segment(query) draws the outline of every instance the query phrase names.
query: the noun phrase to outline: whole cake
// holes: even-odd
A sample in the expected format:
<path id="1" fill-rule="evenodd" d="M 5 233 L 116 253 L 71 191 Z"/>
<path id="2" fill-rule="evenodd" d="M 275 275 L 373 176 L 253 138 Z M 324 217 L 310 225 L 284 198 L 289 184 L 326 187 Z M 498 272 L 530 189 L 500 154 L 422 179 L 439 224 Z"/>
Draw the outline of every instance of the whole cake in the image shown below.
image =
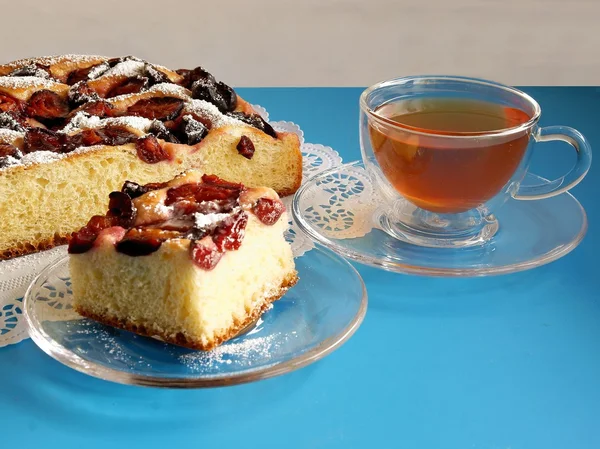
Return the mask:
<path id="1" fill-rule="evenodd" d="M 174 71 L 133 57 L 113 58 L 68 55 L 64 56 L 20 60 L 0 66 L 0 260 L 44 249 L 67 242 L 70 234 L 84 225 L 89 217 L 103 212 L 105 197 L 128 180 L 141 184 L 167 181 L 183 171 L 193 168 L 253 187 L 268 186 L 282 196 L 294 193 L 301 183 L 302 161 L 298 136 L 292 133 L 277 132 L 232 89 L 201 68 Z"/>
<path id="2" fill-rule="evenodd" d="M 106 324 L 194 349 L 208 350 L 235 335 L 254 320 L 297 281 L 292 251 L 284 236 L 287 225 L 285 208 L 275 191 L 267 187 L 247 188 L 240 184 L 227 182 L 215 176 L 190 172 L 165 183 L 142 185 L 126 181 L 121 191 L 111 192 L 108 213 L 92 217 L 86 226 L 74 234 L 69 244 L 70 268 L 75 310 L 82 315 Z"/>

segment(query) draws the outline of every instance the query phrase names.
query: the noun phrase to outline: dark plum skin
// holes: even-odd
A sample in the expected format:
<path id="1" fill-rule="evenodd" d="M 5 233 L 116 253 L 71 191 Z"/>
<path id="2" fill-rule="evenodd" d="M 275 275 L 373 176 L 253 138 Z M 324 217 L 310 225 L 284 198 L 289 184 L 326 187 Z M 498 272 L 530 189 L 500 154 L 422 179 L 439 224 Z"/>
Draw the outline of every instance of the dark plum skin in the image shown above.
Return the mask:
<path id="1" fill-rule="evenodd" d="M 247 159 L 251 160 L 254 154 L 255 150 L 254 145 L 250 138 L 244 135 L 242 135 L 236 147 L 238 153 Z"/>

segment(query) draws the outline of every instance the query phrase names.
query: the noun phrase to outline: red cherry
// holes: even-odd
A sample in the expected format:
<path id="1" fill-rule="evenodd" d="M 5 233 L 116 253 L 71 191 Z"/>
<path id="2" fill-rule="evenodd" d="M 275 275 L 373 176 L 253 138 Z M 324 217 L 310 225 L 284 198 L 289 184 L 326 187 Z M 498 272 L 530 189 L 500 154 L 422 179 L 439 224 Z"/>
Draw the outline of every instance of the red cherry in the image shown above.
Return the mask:
<path id="1" fill-rule="evenodd" d="M 236 250 L 240 247 L 245 234 L 245 229 L 248 219 L 247 213 L 243 211 L 239 211 L 239 212 L 223 221 L 223 223 L 216 228 L 213 236 L 213 240 L 220 251 L 231 250 Z"/>
<path id="2" fill-rule="evenodd" d="M 285 210 L 285 206 L 281 201 L 268 198 L 260 198 L 257 202 L 253 208 L 253 212 L 261 222 L 267 225 L 272 225 L 276 223 L 279 219 Z"/>
<path id="3" fill-rule="evenodd" d="M 196 265 L 205 270 L 212 270 L 219 262 L 223 254 L 219 252 L 215 244 L 209 239 L 205 239 L 198 241 L 192 241 L 190 245 L 190 252 L 192 259 L 196 264 Z"/>

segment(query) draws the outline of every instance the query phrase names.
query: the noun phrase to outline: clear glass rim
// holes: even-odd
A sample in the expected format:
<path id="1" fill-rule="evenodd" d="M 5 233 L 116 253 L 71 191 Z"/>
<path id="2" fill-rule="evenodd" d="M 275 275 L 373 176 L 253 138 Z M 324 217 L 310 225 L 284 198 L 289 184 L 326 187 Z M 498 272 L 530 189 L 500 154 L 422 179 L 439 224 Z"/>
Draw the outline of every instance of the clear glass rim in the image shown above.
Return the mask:
<path id="1" fill-rule="evenodd" d="M 434 75 L 418 75 L 395 78 L 377 83 L 369 87 L 362 92 L 359 102 L 361 111 L 380 124 L 402 131 L 418 135 L 448 139 L 469 139 L 487 137 L 503 137 L 528 131 L 538 122 L 541 115 L 541 108 L 535 99 L 521 90 L 495 82 L 476 78 L 456 76 Z M 452 134 L 443 133 L 432 130 L 422 131 L 410 126 L 399 123 L 382 116 L 367 104 L 369 95 L 378 90 L 401 85 L 410 81 L 447 81 L 461 83 L 465 85 L 476 85 L 488 87 L 512 94 L 522 99 L 530 105 L 534 112 L 530 119 L 522 124 L 512 127 L 485 132 L 464 132 Z"/>
<path id="2" fill-rule="evenodd" d="M 368 303 L 368 296 L 364 281 L 354 266 L 336 252 L 324 247 L 315 247 L 311 251 L 321 252 L 334 258 L 356 276 L 363 290 L 357 293 L 362 297 L 356 314 L 350 322 L 336 334 L 324 340 L 319 344 L 291 359 L 254 369 L 248 369 L 238 374 L 220 374 L 208 376 L 188 377 L 166 377 L 145 375 L 117 370 L 91 362 L 69 351 L 65 351 L 61 345 L 50 337 L 42 328 L 37 326 L 37 320 L 29 314 L 29 303 L 35 300 L 33 296 L 34 287 L 40 280 L 48 277 L 58 267 L 68 262 L 68 256 L 60 257 L 52 262 L 35 277 L 29 286 L 24 296 L 23 308 L 29 334 L 34 343 L 44 352 L 61 363 L 75 370 L 94 377 L 113 382 L 129 385 L 152 387 L 185 389 L 196 388 L 208 388 L 237 385 L 270 378 L 291 372 L 311 364 L 323 358 L 333 352 L 347 342 L 358 329 L 362 323 L 366 314 Z"/>

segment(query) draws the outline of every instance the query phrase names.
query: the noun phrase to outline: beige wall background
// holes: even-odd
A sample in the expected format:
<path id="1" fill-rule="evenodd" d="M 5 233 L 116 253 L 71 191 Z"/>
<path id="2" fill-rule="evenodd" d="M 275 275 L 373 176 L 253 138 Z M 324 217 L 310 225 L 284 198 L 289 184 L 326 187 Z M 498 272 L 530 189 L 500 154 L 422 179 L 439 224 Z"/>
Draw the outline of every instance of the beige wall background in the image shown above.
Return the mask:
<path id="1" fill-rule="evenodd" d="M 88 53 L 112 55 L 133 54 L 173 68 L 202 65 L 221 79 L 236 86 L 365 86 L 380 80 L 408 74 L 437 73 L 477 76 L 517 85 L 600 85 L 600 0 L 321 0 L 255 0 L 251 1 L 147 0 L 45 1 L 23 0 L 0 0 L 2 18 L 0 59 L 6 61 L 27 56 L 69 53 Z"/>

